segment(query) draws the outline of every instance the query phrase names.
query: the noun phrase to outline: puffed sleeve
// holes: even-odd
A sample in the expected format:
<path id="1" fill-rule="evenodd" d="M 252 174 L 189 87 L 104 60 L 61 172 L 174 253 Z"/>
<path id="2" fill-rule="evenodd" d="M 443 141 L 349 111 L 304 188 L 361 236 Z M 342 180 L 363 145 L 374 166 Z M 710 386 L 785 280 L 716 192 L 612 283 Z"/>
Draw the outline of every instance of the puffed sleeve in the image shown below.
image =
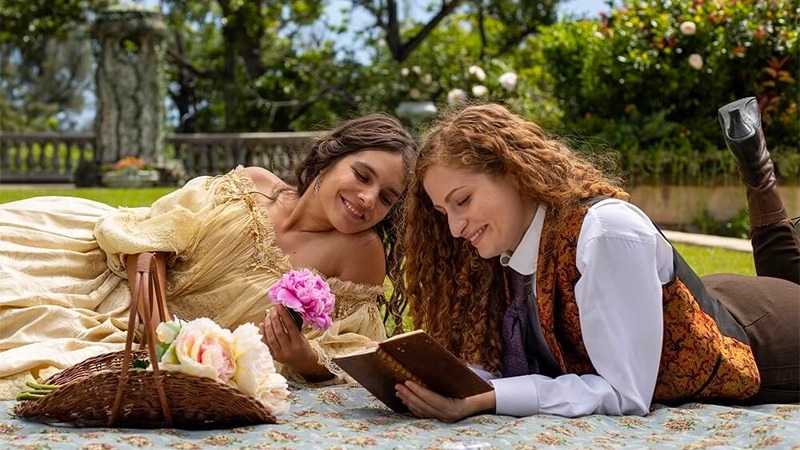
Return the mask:
<path id="1" fill-rule="evenodd" d="M 336 356 L 347 354 L 366 347 L 372 342 L 379 342 L 386 339 L 386 332 L 376 300 L 377 295 L 381 292 L 381 288 L 374 288 L 369 293 L 359 292 L 360 301 L 351 304 L 352 298 L 341 298 L 343 294 L 337 294 L 337 302 L 350 303 L 349 305 L 340 305 L 342 310 L 334 319 L 332 326 L 324 331 L 313 329 L 308 330 L 304 329 L 305 335 L 318 356 L 318 364 L 325 366 L 335 377 L 324 384 L 356 383 L 353 379 L 339 368 L 332 360 Z M 304 383 L 303 377 L 287 367 L 278 364 L 278 369 L 284 376 Z"/>
<path id="2" fill-rule="evenodd" d="M 191 250 L 199 229 L 203 222 L 202 218 L 214 207 L 213 195 L 206 187 L 207 177 L 199 177 L 191 180 L 181 188 L 160 198 L 150 208 L 120 208 L 100 218 L 94 229 L 94 235 L 100 247 L 106 252 L 108 265 L 118 275 L 125 277 L 125 259 L 126 255 L 152 251 L 171 253 L 179 257 Z"/>

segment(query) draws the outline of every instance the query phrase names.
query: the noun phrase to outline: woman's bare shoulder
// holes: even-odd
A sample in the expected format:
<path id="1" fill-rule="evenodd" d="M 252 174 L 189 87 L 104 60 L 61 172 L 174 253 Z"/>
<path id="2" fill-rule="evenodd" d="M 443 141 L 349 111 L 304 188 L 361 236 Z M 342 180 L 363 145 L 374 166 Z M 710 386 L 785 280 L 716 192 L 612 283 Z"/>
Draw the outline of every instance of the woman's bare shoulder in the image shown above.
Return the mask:
<path id="1" fill-rule="evenodd" d="M 259 191 L 266 193 L 273 191 L 276 188 L 291 187 L 275 174 L 264 168 L 256 166 L 250 166 L 245 168 L 245 171 L 252 180 Z"/>
<path id="2" fill-rule="evenodd" d="M 348 236 L 347 257 L 341 259 L 342 263 L 341 269 L 339 272 L 339 278 L 346 280 L 364 284 L 375 285 L 382 285 L 386 272 L 385 255 L 383 242 L 372 229 L 356 236 Z"/>

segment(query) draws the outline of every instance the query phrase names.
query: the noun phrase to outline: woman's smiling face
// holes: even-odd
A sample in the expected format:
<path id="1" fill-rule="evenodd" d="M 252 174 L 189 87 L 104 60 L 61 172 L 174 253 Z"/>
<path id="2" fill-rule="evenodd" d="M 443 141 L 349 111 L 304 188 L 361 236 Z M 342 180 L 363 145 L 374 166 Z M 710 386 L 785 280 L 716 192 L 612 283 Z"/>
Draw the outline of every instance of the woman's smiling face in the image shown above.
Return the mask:
<path id="1" fill-rule="evenodd" d="M 426 172 L 423 178 L 423 186 L 436 209 L 446 215 L 452 237 L 466 239 L 475 247 L 481 257 L 486 259 L 498 256 L 504 252 L 513 252 L 529 227 L 537 206 L 528 199 L 524 198 L 510 179 L 464 169 L 434 164 Z"/>
<path id="2" fill-rule="evenodd" d="M 345 234 L 358 233 L 369 229 L 385 218 L 400 196 L 404 186 L 404 163 L 402 154 L 379 150 L 365 150 L 344 157 L 322 174 L 319 193 L 327 211 L 327 215 L 333 227 Z"/>

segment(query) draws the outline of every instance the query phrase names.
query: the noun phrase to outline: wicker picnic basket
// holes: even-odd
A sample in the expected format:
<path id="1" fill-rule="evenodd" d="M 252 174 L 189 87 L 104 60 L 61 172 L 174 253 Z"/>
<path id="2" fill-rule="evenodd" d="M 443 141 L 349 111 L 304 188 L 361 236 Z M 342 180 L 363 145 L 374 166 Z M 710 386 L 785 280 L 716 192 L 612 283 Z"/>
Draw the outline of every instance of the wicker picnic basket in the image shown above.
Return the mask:
<path id="1" fill-rule="evenodd" d="M 42 384 L 61 386 L 38 400 L 21 400 L 13 410 L 17 416 L 46 423 L 93 427 L 149 428 L 223 428 L 277 422 L 271 412 L 255 399 L 234 388 L 212 379 L 187 375 L 179 372 L 159 370 L 154 346 L 147 343 L 155 342 L 155 324 L 167 319 L 167 312 L 160 288 L 163 282 L 159 278 L 154 253 L 145 253 L 138 258 L 125 350 L 96 356 L 85 360 L 52 376 Z M 133 350 L 134 331 L 141 321 L 144 326 L 143 338 L 138 350 Z M 131 369 L 133 361 L 149 359 L 151 370 Z"/>

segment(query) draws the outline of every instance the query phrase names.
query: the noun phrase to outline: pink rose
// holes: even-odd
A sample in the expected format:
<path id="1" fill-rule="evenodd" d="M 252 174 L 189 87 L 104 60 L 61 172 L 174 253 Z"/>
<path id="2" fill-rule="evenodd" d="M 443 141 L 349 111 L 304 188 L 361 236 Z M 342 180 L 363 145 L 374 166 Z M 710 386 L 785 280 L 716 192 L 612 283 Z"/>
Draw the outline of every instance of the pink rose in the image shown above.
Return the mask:
<path id="1" fill-rule="evenodd" d="M 323 331 L 333 325 L 330 317 L 335 301 L 335 295 L 331 292 L 327 283 L 319 276 L 307 269 L 293 269 L 282 277 L 279 281 L 268 290 L 268 297 L 276 304 L 280 304 L 298 313 L 302 318 L 304 322 L 308 322 Z"/>
<path id="2" fill-rule="evenodd" d="M 181 372 L 189 375 L 210 378 L 227 384 L 236 371 L 236 364 L 234 354 L 235 349 L 233 335 L 230 331 L 221 327 L 208 318 L 199 318 L 186 323 L 170 322 L 159 325 L 159 339 L 163 340 L 168 334 L 171 339 L 170 343 L 162 342 L 166 348 L 160 360 L 160 368 L 164 370 L 171 370 Z M 172 331 L 166 334 L 168 328 Z"/>

